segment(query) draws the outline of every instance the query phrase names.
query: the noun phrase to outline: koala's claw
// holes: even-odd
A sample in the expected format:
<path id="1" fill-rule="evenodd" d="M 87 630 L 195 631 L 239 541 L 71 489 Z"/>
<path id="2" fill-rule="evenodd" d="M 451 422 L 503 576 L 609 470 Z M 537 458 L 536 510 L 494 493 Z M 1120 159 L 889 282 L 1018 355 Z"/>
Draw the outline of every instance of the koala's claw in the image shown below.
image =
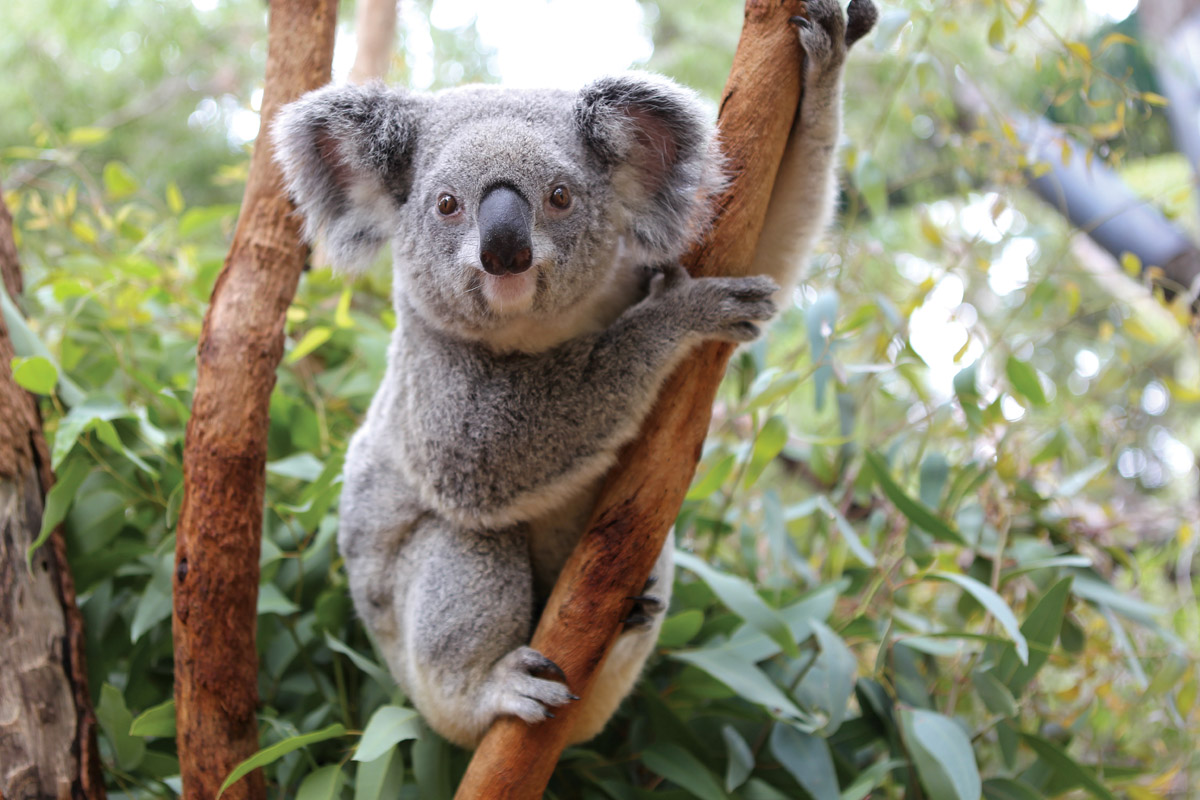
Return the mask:
<path id="1" fill-rule="evenodd" d="M 526 722 L 532 724 L 555 717 L 551 709 L 579 699 L 565 684 L 566 676 L 558 665 L 537 651 L 527 647 L 521 647 L 510 653 L 498 662 L 494 670 L 493 677 L 498 695 L 498 706 L 500 713 L 511 714 L 519 717 Z M 552 679 L 540 677 L 548 674 Z"/>
<path id="2" fill-rule="evenodd" d="M 666 606 L 659 596 L 648 594 L 645 594 L 626 598 L 635 601 L 628 616 L 622 621 L 623 627 L 623 632 L 640 631 L 648 629 L 652 624 L 655 618 L 665 610 Z"/>

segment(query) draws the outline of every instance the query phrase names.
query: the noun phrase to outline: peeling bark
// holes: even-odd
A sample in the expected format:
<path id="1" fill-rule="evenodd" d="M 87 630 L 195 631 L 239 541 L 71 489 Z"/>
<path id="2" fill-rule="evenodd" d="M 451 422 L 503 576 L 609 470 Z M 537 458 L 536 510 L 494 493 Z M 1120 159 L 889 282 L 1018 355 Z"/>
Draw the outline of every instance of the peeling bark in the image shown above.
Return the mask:
<path id="1" fill-rule="evenodd" d="M 555 710 L 557 718 L 532 726 L 510 716 L 498 720 L 481 743 L 456 794 L 456 799 L 495 798 L 528 800 L 541 797 L 582 705 L 586 704 L 592 679 L 618 635 L 631 601 L 644 585 L 692 479 L 711 415 L 712 403 L 733 347 L 724 343 L 707 343 L 693 352 L 666 382 L 637 440 L 627 447 L 607 480 L 586 533 L 562 571 L 531 643 L 560 666 L 582 701 Z M 800 99 L 801 49 L 789 18 L 805 11 L 799 0 L 748 0 L 742 34 L 722 100 L 719 125 L 733 180 L 721 198 L 710 234 L 683 259 L 693 275 L 742 275 L 752 264 L 769 197 Z"/>
<path id="2" fill-rule="evenodd" d="M 14 352 L 4 319 L 0 315 L 0 797 L 13 799 L 49 797 L 100 800 L 105 796 L 95 737 L 95 718 L 88 693 L 83 624 L 77 605 L 61 530 L 55 530 L 48 541 L 34 553 L 30 570 L 26 565 L 26 552 L 40 530 L 44 496 L 54 481 L 35 399 L 14 382 L 10 365 Z M 7 291 L 14 297 L 21 291 L 21 275 L 12 234 L 12 218 L 0 198 L 0 271 Z"/>
<path id="3" fill-rule="evenodd" d="M 177 738 L 185 797 L 212 800 L 231 769 L 258 749 L 256 615 L 267 445 L 269 398 L 283 351 L 285 312 L 291 302 L 308 253 L 299 236 L 299 220 L 286 196 L 266 138 L 261 139 L 253 154 L 240 216 L 226 263 L 216 283 L 200 336 L 197 358 L 197 384 L 184 447 L 184 494 L 177 534 L 173 618 Z M 261 132 L 264 137 L 278 108 L 329 81 L 337 11 L 337 0 L 271 0 Z M 229 800 L 260 799 L 265 793 L 262 773 L 256 770 L 224 793 Z"/>

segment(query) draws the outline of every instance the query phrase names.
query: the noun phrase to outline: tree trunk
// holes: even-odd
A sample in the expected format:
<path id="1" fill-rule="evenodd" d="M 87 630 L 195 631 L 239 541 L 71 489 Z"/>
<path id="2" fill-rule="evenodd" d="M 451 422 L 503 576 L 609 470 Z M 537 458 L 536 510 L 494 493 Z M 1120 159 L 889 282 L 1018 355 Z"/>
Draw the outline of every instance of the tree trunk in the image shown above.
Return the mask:
<path id="1" fill-rule="evenodd" d="M 587 531 L 564 568 L 539 623 L 531 644 L 561 667 L 572 690 L 584 699 L 556 710 L 557 718 L 532 726 L 510 716 L 498 720 L 481 743 L 457 792 L 456 799 L 505 798 L 524 800 L 541 797 L 582 705 L 587 703 L 591 681 L 619 633 L 622 619 L 630 612 L 630 597 L 640 592 L 680 508 L 696 466 L 711 415 L 712 404 L 733 346 L 725 343 L 708 343 L 696 349 L 667 381 L 637 440 L 627 447 L 606 482 Z M 747 0 L 742 34 L 723 95 L 719 122 L 722 142 L 733 178 L 719 202 L 717 215 L 709 235 L 683 259 L 693 275 L 742 275 L 752 263 L 775 177 L 799 103 L 802 52 L 789 18 L 804 12 L 800 0 Z"/>
<path id="2" fill-rule="evenodd" d="M 397 0 L 358 0 L 356 11 L 356 31 L 357 49 L 354 63 L 349 74 L 349 82 L 359 84 L 386 77 L 393 53 L 397 18 Z"/>
<path id="3" fill-rule="evenodd" d="M 39 533 L 45 493 L 53 483 L 50 460 L 35 399 L 15 383 L 10 365 L 14 352 L 4 319 L 0 315 L 0 797 L 10 800 L 47 797 L 101 800 L 105 795 L 95 737 L 95 719 L 88 693 L 83 622 L 75 600 L 74 584 L 67 565 L 64 537 L 59 529 L 33 555 L 31 569 L 26 567 L 26 552 Z M 0 198 L 0 269 L 7 292 L 14 298 L 21 290 L 21 275 L 13 240 L 11 215 Z"/>
<path id="4" fill-rule="evenodd" d="M 268 426 L 268 402 L 283 351 L 285 312 L 291 302 L 308 253 L 299 236 L 299 220 L 286 196 L 266 136 L 278 107 L 329 81 L 337 8 L 336 0 L 271 0 L 269 18 L 268 53 L 259 144 L 254 150 L 239 220 L 225 265 L 216 283 L 200 337 L 197 358 L 197 384 L 184 447 L 184 496 L 177 533 L 174 597 L 175 691 L 178 745 L 185 797 L 212 800 L 231 769 L 258 749 L 256 615 Z M 255 771 L 224 793 L 231 800 L 264 797 L 262 773 Z"/>

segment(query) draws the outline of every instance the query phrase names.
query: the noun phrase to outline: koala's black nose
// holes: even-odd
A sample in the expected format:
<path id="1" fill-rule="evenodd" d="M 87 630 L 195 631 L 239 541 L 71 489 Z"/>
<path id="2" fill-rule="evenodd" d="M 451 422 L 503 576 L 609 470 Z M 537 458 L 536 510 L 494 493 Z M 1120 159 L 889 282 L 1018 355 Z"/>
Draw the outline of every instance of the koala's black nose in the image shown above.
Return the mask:
<path id="1" fill-rule="evenodd" d="M 488 273 L 498 276 L 521 273 L 529 269 L 532 263 L 531 242 L 531 206 L 519 193 L 509 186 L 500 184 L 486 191 L 479 206 L 478 222 L 480 241 L 480 258 L 484 268 Z"/>

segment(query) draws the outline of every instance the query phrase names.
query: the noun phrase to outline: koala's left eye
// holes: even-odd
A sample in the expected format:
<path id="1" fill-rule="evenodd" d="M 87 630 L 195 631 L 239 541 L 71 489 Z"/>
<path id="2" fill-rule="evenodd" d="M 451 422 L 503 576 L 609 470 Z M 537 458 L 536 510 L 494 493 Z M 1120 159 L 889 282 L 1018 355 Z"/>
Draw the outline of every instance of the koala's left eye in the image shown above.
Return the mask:
<path id="1" fill-rule="evenodd" d="M 549 197 L 550 204 L 555 208 L 561 210 L 567 209 L 571 204 L 571 195 L 567 187 L 561 185 L 554 188 Z"/>
<path id="2" fill-rule="evenodd" d="M 437 198 L 437 207 L 439 212 L 444 216 L 448 216 L 454 213 L 458 208 L 458 200 L 452 194 L 444 193 Z"/>

